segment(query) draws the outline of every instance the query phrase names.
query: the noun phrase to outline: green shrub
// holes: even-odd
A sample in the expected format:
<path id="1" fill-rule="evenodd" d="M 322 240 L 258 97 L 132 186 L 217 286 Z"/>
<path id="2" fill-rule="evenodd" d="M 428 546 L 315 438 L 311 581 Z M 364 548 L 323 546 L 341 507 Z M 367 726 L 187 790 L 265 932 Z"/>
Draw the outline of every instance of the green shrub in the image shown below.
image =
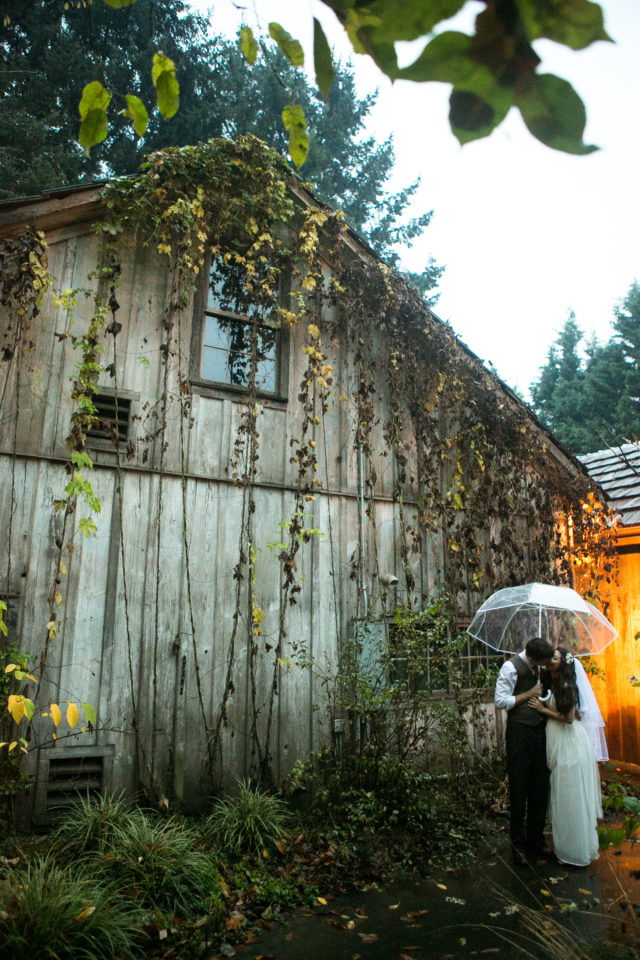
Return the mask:
<path id="1" fill-rule="evenodd" d="M 86 853 L 95 870 L 117 881 L 122 892 L 146 907 L 178 913 L 184 917 L 205 913 L 217 916 L 220 911 L 220 884 L 216 867 L 211 857 L 198 848 L 199 839 L 195 832 L 177 818 L 161 819 L 156 813 L 133 807 L 120 796 L 92 802 L 88 800 L 69 811 L 58 827 L 55 836 L 58 849 L 64 854 L 72 851 Z"/>
<path id="2" fill-rule="evenodd" d="M 142 811 L 134 811 L 124 823 L 112 825 L 101 847 L 102 852 L 96 860 L 108 874 L 118 880 L 122 890 L 133 896 L 142 904 L 188 917 L 204 913 L 216 916 L 221 914 L 221 891 L 217 869 L 211 857 L 197 847 L 198 839 L 195 833 L 175 817 L 164 820 Z"/>
<path id="3" fill-rule="evenodd" d="M 140 913 L 116 900 L 115 887 L 88 870 L 85 864 L 58 865 L 51 857 L 38 858 L 31 865 L 13 872 L 0 882 L 0 942 L 3 946 L 2 956 L 15 960 L 90 960 L 111 960 L 115 957 L 126 958 L 135 955 L 134 937 L 139 928 Z"/>
<path id="4" fill-rule="evenodd" d="M 56 845 L 62 852 L 68 852 L 73 856 L 88 852 L 103 852 L 115 829 L 126 830 L 127 826 L 136 815 L 133 805 L 125 799 L 123 794 L 101 797 L 97 799 L 83 798 L 66 813 L 54 833 L 53 838 Z"/>
<path id="5" fill-rule="evenodd" d="M 281 798 L 252 787 L 248 781 L 238 781 L 238 795 L 216 801 L 213 810 L 208 819 L 208 827 L 214 839 L 227 852 L 232 855 L 239 855 L 243 853 L 260 853 L 286 836 L 289 817 L 286 805 Z"/>
<path id="6" fill-rule="evenodd" d="M 241 861 L 235 865 L 234 871 L 229 878 L 233 889 L 242 890 L 245 903 L 250 903 L 253 910 L 263 915 L 265 911 L 278 912 L 285 909 L 290 909 L 298 905 L 314 903 L 318 895 L 318 888 L 308 883 L 305 878 L 294 873 L 289 873 L 281 867 L 274 870 L 269 866 L 273 861 L 255 860 L 249 861 Z"/>
<path id="7" fill-rule="evenodd" d="M 469 856 L 477 841 L 476 826 L 477 818 L 495 797 L 496 781 L 492 774 L 491 784 L 483 784 L 478 776 L 433 775 L 426 773 L 407 760 L 391 756 L 379 756 L 375 749 L 338 757 L 322 750 L 312 762 L 298 765 L 292 780 L 294 787 L 304 786 L 314 800 L 307 813 L 302 815 L 306 835 L 316 845 L 326 842 L 334 848 L 333 859 L 343 867 L 379 876 L 401 867 L 417 866 L 422 869 L 428 862 L 450 863 Z"/>

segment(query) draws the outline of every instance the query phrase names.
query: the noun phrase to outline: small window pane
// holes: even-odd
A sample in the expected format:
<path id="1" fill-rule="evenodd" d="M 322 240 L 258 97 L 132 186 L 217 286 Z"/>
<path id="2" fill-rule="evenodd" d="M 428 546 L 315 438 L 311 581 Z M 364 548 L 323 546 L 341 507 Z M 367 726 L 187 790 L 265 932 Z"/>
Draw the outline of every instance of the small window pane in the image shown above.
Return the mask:
<path id="1" fill-rule="evenodd" d="M 202 377 L 205 379 L 220 382 L 228 382 L 227 365 L 228 352 L 221 350 L 205 346 L 203 351 L 202 366 Z"/>
<path id="2" fill-rule="evenodd" d="M 268 392 L 276 392 L 276 368 L 275 359 L 260 361 L 257 367 L 256 378 L 256 382 L 258 389 Z"/>
<path id="3" fill-rule="evenodd" d="M 252 358 L 252 324 L 247 321 L 230 317 L 206 314 L 204 320 L 201 374 L 204 379 L 244 387 L 249 387 Z M 256 386 L 261 391 L 275 393 L 277 389 L 277 355 L 279 339 L 278 330 L 266 325 L 258 326 L 256 350 Z"/>
<path id="4" fill-rule="evenodd" d="M 217 317 L 211 316 L 205 316 L 204 347 L 215 347 L 227 350 L 229 337 L 228 331 Z"/>
<path id="5" fill-rule="evenodd" d="M 250 356 L 245 353 L 239 353 L 234 351 L 229 354 L 229 382 L 234 385 L 249 386 L 250 362 Z"/>
<path id="6" fill-rule="evenodd" d="M 259 328 L 258 345 L 258 349 L 260 354 L 259 359 L 275 359 L 277 340 L 277 331 L 273 328 L 264 326 Z"/>
<path id="7" fill-rule="evenodd" d="M 225 264 L 218 260 L 214 260 L 211 267 L 209 279 L 207 308 L 213 310 L 218 309 L 250 316 L 255 314 L 257 306 L 244 292 L 239 285 L 241 275 L 239 267 L 234 264 Z"/>

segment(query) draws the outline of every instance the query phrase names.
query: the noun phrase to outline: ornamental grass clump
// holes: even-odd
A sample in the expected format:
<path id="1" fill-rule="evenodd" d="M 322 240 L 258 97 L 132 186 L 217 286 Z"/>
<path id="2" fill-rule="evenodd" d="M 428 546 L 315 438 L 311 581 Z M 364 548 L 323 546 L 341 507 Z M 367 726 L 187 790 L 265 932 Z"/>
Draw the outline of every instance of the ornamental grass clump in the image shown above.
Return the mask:
<path id="1" fill-rule="evenodd" d="M 259 854 L 288 835 L 289 813 L 285 803 L 281 798 L 253 787 L 247 780 L 239 780 L 238 785 L 238 793 L 234 796 L 216 801 L 212 812 L 208 818 L 208 827 L 213 838 L 229 855 L 238 856 L 244 853 Z"/>
<path id="2" fill-rule="evenodd" d="M 134 938 L 140 929 L 141 912 L 116 898 L 116 885 L 98 876 L 84 863 L 59 864 L 49 856 L 36 859 L 26 867 L 12 871 L 0 882 L 0 942 L 3 956 L 15 960 L 53 960 L 60 957 L 78 960 L 111 960 L 115 957 L 126 959 L 139 954 Z"/>
<path id="3" fill-rule="evenodd" d="M 197 848 L 199 841 L 197 835 L 176 817 L 161 819 L 155 815 L 138 810 L 133 813 L 123 825 L 114 824 L 101 853 L 95 856 L 95 864 L 119 882 L 122 892 L 138 901 L 142 905 L 178 914 L 186 918 L 206 913 L 214 917 L 221 915 L 222 907 L 220 880 L 215 864 L 209 855 Z"/>
<path id="4" fill-rule="evenodd" d="M 64 816 L 54 833 L 54 841 L 60 852 L 77 856 L 82 853 L 95 852 L 102 852 L 111 839 L 115 829 L 126 830 L 127 826 L 136 815 L 133 804 L 121 794 L 117 795 L 81 798 Z"/>

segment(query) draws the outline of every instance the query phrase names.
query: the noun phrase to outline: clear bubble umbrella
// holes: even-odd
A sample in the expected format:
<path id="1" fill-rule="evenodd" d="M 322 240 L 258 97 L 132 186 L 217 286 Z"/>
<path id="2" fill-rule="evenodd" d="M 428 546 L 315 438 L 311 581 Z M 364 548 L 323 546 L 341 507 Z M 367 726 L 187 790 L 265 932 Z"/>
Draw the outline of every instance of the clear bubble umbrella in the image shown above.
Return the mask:
<path id="1" fill-rule="evenodd" d="M 539 636 L 549 641 L 553 646 L 562 645 L 579 657 L 600 653 L 618 636 L 618 632 L 601 612 L 572 589 L 537 582 L 499 590 L 489 597 L 477 611 L 467 631 L 473 637 L 500 652 L 516 653 L 522 650 L 529 639 Z"/>

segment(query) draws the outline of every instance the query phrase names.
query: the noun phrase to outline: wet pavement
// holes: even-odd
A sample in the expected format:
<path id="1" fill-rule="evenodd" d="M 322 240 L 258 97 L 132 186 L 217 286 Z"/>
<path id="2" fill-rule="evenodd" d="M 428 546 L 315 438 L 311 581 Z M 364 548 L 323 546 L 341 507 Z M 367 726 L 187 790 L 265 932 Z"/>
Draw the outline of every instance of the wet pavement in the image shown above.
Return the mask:
<path id="1" fill-rule="evenodd" d="M 571 945 L 578 941 L 640 941 L 640 844 L 627 843 L 603 855 L 586 869 L 572 868 L 553 862 L 538 862 L 527 868 L 511 865 L 507 835 L 503 832 L 482 840 L 478 861 L 461 868 L 434 869 L 428 878 L 357 890 L 336 898 L 294 915 L 285 925 L 275 925 L 256 935 L 256 940 L 234 948 L 243 960 L 440 960 L 462 960 L 470 957 L 509 960 L 525 955 L 514 944 L 523 943 L 529 956 L 544 957 L 539 943 L 530 939 L 531 917 L 525 916 L 527 907 L 535 909 L 538 925 L 551 924 L 542 934 L 547 946 L 555 944 L 554 920 L 571 933 L 564 947 L 559 941 L 553 958 L 569 957 Z"/>
<path id="2" fill-rule="evenodd" d="M 509 958 L 522 955 L 514 945 L 524 935 L 523 907 L 533 907 L 574 932 L 576 939 L 622 941 L 632 930 L 637 919 L 633 904 L 640 904 L 640 847 L 626 844 L 619 855 L 607 854 L 586 869 L 569 868 L 556 863 L 539 863 L 527 868 L 512 866 L 503 842 L 494 853 L 489 847 L 474 865 L 456 870 L 436 870 L 428 879 L 359 890 L 295 915 L 287 924 L 265 931 L 260 940 L 235 949 L 247 960 L 415 960 L 461 960 L 468 957 Z M 532 954 L 541 956 L 536 944 L 527 944 Z"/>

